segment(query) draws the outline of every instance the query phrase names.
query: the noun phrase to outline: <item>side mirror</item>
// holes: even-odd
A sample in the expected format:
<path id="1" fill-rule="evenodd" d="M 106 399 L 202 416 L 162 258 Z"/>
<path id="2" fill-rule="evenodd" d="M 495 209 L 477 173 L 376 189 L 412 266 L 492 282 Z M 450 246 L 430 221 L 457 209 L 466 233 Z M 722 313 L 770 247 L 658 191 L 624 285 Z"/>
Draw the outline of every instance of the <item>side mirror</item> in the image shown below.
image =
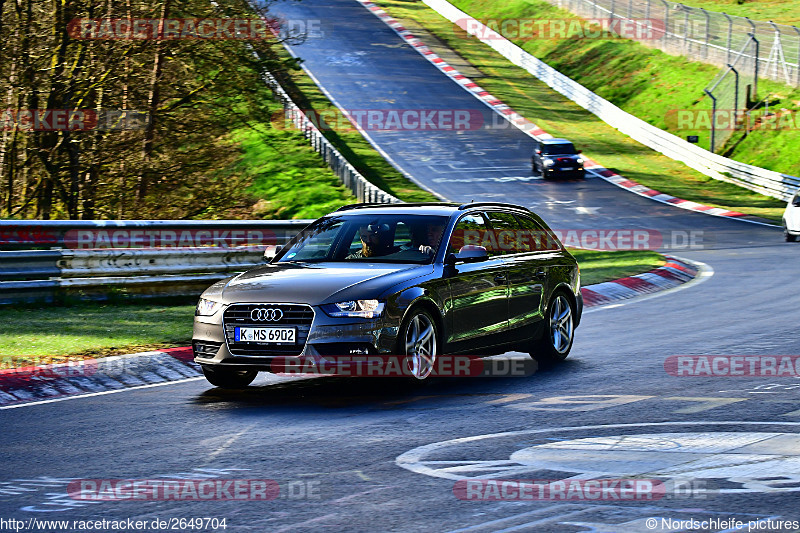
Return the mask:
<path id="1" fill-rule="evenodd" d="M 543 152 L 539 149 L 535 150 L 535 152 L 537 155 L 541 155 L 542 153 Z"/>
<path id="2" fill-rule="evenodd" d="M 795 197 L 792 201 L 792 205 L 796 207 L 800 207 L 800 197 Z"/>
<path id="3" fill-rule="evenodd" d="M 453 254 L 453 253 L 448 254 L 445 259 L 445 263 L 452 266 L 458 262 L 468 263 L 484 261 L 488 259 L 488 253 L 485 247 L 474 245 L 468 245 L 461 248 L 458 253 Z"/>
<path id="4" fill-rule="evenodd" d="M 582 150 L 577 150 L 577 153 L 580 154 L 582 153 Z"/>
<path id="5" fill-rule="evenodd" d="M 265 261 L 269 262 L 276 257 L 283 247 L 279 245 L 271 245 L 266 247 L 263 256 Z"/>

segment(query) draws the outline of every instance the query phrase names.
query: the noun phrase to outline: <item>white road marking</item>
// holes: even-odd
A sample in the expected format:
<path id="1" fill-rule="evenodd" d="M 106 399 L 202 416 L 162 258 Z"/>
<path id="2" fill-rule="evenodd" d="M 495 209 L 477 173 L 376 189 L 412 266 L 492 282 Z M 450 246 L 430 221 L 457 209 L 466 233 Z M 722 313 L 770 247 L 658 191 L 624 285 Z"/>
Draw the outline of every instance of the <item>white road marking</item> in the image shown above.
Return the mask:
<path id="1" fill-rule="evenodd" d="M 206 379 L 202 376 L 190 378 L 167 382 L 156 383 L 125 388 L 77 395 L 63 397 L 26 403 L 17 405 L 0 406 L 0 410 L 20 408 L 71 400 L 105 395 L 119 393 L 134 390 L 150 388 L 170 385 L 190 382 Z"/>
<path id="2" fill-rule="evenodd" d="M 417 473 L 446 479 L 487 478 L 486 473 L 494 469 L 496 477 L 508 479 L 508 473 L 530 472 L 543 469 L 576 473 L 575 477 L 619 475 L 647 475 L 659 477 L 707 478 L 725 478 L 740 484 L 740 488 L 720 488 L 721 493 L 800 491 L 800 436 L 796 433 L 729 431 L 721 432 L 653 433 L 582 438 L 532 446 L 514 452 L 506 459 L 463 461 L 459 464 L 443 463 L 443 450 L 484 440 L 563 432 L 604 429 L 680 427 L 685 428 L 704 426 L 799 428 L 800 422 L 693 421 L 677 422 L 611 424 L 524 430 L 472 436 L 437 442 L 415 448 L 398 456 L 395 462 L 398 466 Z M 428 456 L 438 457 L 439 461 L 427 461 Z M 632 453 L 640 453 L 640 458 L 631 458 Z M 470 470 L 478 475 L 465 475 Z"/>

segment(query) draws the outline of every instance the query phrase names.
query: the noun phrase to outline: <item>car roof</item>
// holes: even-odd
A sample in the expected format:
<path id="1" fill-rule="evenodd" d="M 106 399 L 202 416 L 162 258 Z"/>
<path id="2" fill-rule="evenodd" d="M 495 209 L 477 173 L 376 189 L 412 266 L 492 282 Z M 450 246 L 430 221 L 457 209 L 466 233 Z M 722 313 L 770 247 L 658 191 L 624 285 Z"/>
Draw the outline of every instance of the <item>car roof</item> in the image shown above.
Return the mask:
<path id="1" fill-rule="evenodd" d="M 476 209 L 482 210 L 496 208 L 523 211 L 530 214 L 530 210 L 523 206 L 499 202 L 473 202 L 464 204 L 445 202 L 429 202 L 425 203 L 405 203 L 383 204 L 352 204 L 341 207 L 334 213 L 339 214 L 399 214 L 412 212 L 418 214 L 448 216 L 458 212 L 464 212 Z"/>
<path id="2" fill-rule="evenodd" d="M 570 143 L 571 145 L 571 141 L 561 138 L 552 138 L 550 139 L 542 139 L 540 142 L 543 144 L 559 144 Z"/>

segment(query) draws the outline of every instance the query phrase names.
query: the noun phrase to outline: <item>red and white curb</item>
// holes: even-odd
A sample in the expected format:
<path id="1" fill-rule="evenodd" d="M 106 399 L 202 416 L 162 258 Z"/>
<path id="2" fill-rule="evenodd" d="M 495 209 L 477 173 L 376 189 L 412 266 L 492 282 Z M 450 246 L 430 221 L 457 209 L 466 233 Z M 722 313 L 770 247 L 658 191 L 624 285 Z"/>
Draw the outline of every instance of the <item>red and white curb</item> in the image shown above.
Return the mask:
<path id="1" fill-rule="evenodd" d="M 584 300 L 584 306 L 588 308 L 600 306 L 649 294 L 675 288 L 696 278 L 700 270 L 700 265 L 671 256 L 666 256 L 667 263 L 663 266 L 644 273 L 588 286 L 581 289 Z"/>
<path id="2" fill-rule="evenodd" d="M 50 403 L 71 397 L 97 395 L 132 388 L 153 387 L 174 382 L 200 379 L 202 372 L 197 364 L 193 362 L 193 352 L 191 347 L 181 347 L 141 353 L 84 360 L 75 362 L 6 369 L 0 370 L 0 410 L 33 403 Z"/>
<path id="3" fill-rule="evenodd" d="M 155 387 L 172 383 L 202 379 L 202 370 L 193 360 L 192 347 L 181 347 L 148 352 L 65 363 L 0 370 L 0 410 L 35 404 L 51 403 L 71 398 L 93 396 L 118 392 L 122 390 Z M 685 260 L 667 256 L 668 263 L 661 267 L 642 274 L 593 285 L 582 288 L 585 308 L 600 307 L 616 302 L 675 288 L 694 279 L 700 268 Z"/>
<path id="4" fill-rule="evenodd" d="M 513 125 L 534 139 L 553 138 L 553 136 L 534 123 L 524 117 L 453 67 L 435 53 L 421 40 L 384 10 L 369 0 L 356 0 L 391 28 L 414 49 L 446 75 Z M 709 206 L 672 196 L 647 187 L 607 169 L 590 158 L 585 158 L 585 169 L 608 182 L 640 196 L 680 208 L 710 215 L 731 218 L 745 217 L 745 214 L 721 208 Z"/>

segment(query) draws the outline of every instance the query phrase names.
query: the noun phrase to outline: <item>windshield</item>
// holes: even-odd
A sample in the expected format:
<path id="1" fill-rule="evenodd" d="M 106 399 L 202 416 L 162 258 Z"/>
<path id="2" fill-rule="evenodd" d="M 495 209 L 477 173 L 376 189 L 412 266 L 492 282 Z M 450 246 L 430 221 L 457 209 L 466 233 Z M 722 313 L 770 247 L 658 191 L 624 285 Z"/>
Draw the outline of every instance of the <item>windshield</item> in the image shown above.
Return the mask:
<path id="1" fill-rule="evenodd" d="M 333 216 L 321 219 L 295 237 L 282 251 L 276 262 L 344 262 L 348 263 L 369 262 L 425 264 L 432 262 L 441 241 L 449 217 L 429 215 L 395 214 L 377 215 L 357 214 L 359 215 Z"/>
<path id="2" fill-rule="evenodd" d="M 561 143 L 557 144 L 544 144 L 542 148 L 543 154 L 548 155 L 571 155 L 577 153 L 572 143 Z"/>

